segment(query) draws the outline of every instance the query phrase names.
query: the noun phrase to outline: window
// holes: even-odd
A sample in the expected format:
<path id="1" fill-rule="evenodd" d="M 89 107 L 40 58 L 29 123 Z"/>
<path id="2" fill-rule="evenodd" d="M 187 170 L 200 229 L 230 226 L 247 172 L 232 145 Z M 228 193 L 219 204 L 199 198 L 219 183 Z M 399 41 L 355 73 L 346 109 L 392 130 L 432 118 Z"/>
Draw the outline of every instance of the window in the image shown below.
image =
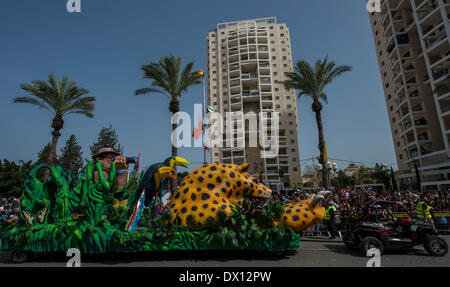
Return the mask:
<path id="1" fill-rule="evenodd" d="M 274 97 L 277 99 L 275 100 L 279 100 L 279 96 Z"/>
<path id="2" fill-rule="evenodd" d="M 275 60 L 276 58 L 276 56 L 272 56 L 272 60 Z"/>
<path id="3" fill-rule="evenodd" d="M 389 83 L 386 83 L 385 87 L 388 88 L 389 87 Z"/>
<path id="4" fill-rule="evenodd" d="M 275 35 L 272 33 L 269 35 L 272 37 Z"/>
<path id="5" fill-rule="evenodd" d="M 282 59 L 285 60 L 288 58 L 285 56 L 283 56 Z"/>
<path id="6" fill-rule="evenodd" d="M 275 64 L 273 64 L 273 67 L 277 67 L 277 65 Z"/>
<path id="7" fill-rule="evenodd" d="M 390 93 L 387 98 L 389 99 L 387 100 L 390 100 L 392 96 L 391 95 Z"/>
<path id="8" fill-rule="evenodd" d="M 276 105 L 276 108 L 280 108 L 280 105 Z"/>
<path id="9" fill-rule="evenodd" d="M 275 41 L 271 41 L 271 44 L 275 44 Z"/>
<path id="10" fill-rule="evenodd" d="M 295 171 L 299 170 L 295 167 L 292 169 Z"/>
<path id="11" fill-rule="evenodd" d="M 403 155 L 401 154 L 399 154 L 399 159 L 403 159 Z"/>
<path id="12" fill-rule="evenodd" d="M 283 64 L 283 67 L 287 67 L 287 64 Z"/>
<path id="13" fill-rule="evenodd" d="M 272 47 L 271 52 L 275 52 L 275 49 L 273 48 Z"/>
<path id="14" fill-rule="evenodd" d="M 273 75 L 276 76 L 277 74 L 277 72 L 274 72 Z"/>
<path id="15" fill-rule="evenodd" d="M 280 88 L 275 88 L 275 91 L 278 91 L 279 89 Z"/>
<path id="16" fill-rule="evenodd" d="M 385 63 L 384 60 L 381 64 L 384 68 L 385 64 Z"/>
<path id="17" fill-rule="evenodd" d="M 293 149 L 291 149 L 291 152 L 295 152 L 296 151 L 293 147 Z"/>
<path id="18" fill-rule="evenodd" d="M 281 41 L 281 44 L 285 44 L 285 41 Z"/>
<path id="19" fill-rule="evenodd" d="M 296 140 L 292 139 L 291 138 L 290 143 L 295 143 L 295 141 Z"/>
<path id="20" fill-rule="evenodd" d="M 284 37 L 284 34 L 280 34 L 280 37 Z"/>
<path id="21" fill-rule="evenodd" d="M 294 157 L 293 159 L 292 157 L 292 161 L 296 162 L 294 161 L 298 160 Z"/>

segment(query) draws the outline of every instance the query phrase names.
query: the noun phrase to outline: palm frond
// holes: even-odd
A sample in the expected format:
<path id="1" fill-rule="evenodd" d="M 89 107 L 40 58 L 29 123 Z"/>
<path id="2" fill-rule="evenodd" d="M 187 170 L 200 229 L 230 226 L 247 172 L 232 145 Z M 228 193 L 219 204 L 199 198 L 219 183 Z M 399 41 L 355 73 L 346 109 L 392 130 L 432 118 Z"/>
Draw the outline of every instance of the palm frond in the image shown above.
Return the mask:
<path id="1" fill-rule="evenodd" d="M 182 61 L 181 57 L 175 57 L 173 54 L 168 57 L 159 57 L 157 63 L 151 62 L 140 67 L 144 73 L 144 78 L 151 79 L 150 87 L 139 89 L 135 91 L 135 95 L 157 93 L 163 94 L 168 97 L 172 101 L 180 96 L 182 92 L 187 91 L 188 88 L 193 85 L 201 82 L 199 74 L 193 70 L 193 62 L 188 63 L 183 69 L 182 66 Z"/>
<path id="2" fill-rule="evenodd" d="M 142 88 L 135 91 L 135 95 L 143 95 L 155 93 L 163 94 L 164 95 L 170 99 L 172 98 L 164 92 L 158 89 L 150 87 L 146 88 Z"/>
<path id="3" fill-rule="evenodd" d="M 13 99 L 14 104 L 15 103 L 26 103 L 35 105 L 39 107 L 47 110 L 51 112 L 53 112 L 49 107 L 40 101 L 36 99 L 28 97 L 17 97 Z"/>

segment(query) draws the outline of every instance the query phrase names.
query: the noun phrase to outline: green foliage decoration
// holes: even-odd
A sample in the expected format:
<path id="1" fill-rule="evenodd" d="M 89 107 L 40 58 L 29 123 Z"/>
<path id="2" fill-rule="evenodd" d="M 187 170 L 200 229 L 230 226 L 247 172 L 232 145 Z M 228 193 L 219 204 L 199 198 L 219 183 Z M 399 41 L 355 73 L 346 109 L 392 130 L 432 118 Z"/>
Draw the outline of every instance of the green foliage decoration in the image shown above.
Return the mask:
<path id="1" fill-rule="evenodd" d="M 62 168 L 41 164 L 32 169 L 24 184 L 23 195 L 20 207 L 20 219 L 18 223 L 0 226 L 0 237 L 3 242 L 1 250 L 33 251 L 38 252 L 65 252 L 71 248 L 77 248 L 83 253 L 127 252 L 132 251 L 245 249 L 266 250 L 286 249 L 299 247 L 301 235 L 280 223 L 276 226 L 272 223 L 279 220 L 282 212 L 280 201 L 270 200 L 258 216 L 248 216 L 254 212 L 247 200 L 243 208 L 236 205 L 230 217 L 222 212 L 218 214 L 219 221 L 209 220 L 206 228 L 201 229 L 193 216 L 189 218 L 189 228 L 171 223 L 171 216 L 169 212 L 159 216 L 152 216 L 149 208 L 145 209 L 137 230 L 129 232 L 125 232 L 125 226 L 132 207 L 132 202 L 139 185 L 130 182 L 123 190 L 112 190 L 115 177 L 115 164 L 111 164 L 111 169 L 108 180 L 103 176 L 101 163 L 89 162 L 76 179 L 72 188 Z M 52 174 L 44 183 L 35 176 L 40 168 L 49 168 Z M 112 207 L 115 201 L 129 198 L 127 206 Z M 95 183 L 93 179 L 94 167 L 99 173 L 99 180 Z M 39 216 L 45 207 L 47 211 L 44 216 Z M 137 173 L 132 173 L 133 182 Z M 33 219 L 30 225 L 29 218 Z"/>

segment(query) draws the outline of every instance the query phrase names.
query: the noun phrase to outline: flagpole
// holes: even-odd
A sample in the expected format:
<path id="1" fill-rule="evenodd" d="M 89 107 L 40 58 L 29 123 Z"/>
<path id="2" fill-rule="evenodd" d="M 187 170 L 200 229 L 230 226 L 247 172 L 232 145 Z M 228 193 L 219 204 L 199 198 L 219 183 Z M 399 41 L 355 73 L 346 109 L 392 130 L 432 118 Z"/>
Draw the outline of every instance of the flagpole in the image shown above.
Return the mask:
<path id="1" fill-rule="evenodd" d="M 205 143 L 203 135 L 205 134 L 205 124 L 206 106 L 206 95 L 205 90 L 204 73 L 202 69 L 199 73 L 202 78 L 203 97 L 203 102 L 202 121 L 202 134 L 203 150 L 204 164 L 207 164 Z"/>

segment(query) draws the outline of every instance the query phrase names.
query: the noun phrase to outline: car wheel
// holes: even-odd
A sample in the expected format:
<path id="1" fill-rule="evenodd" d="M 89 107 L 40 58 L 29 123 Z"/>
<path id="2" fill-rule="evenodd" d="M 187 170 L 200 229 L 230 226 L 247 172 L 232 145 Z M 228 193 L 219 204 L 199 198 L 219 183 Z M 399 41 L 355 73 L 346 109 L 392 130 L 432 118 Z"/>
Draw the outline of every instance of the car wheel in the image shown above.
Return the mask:
<path id="1" fill-rule="evenodd" d="M 443 238 L 439 236 L 428 236 L 425 240 L 424 244 L 424 248 L 430 255 L 435 256 L 445 256 L 448 252 L 448 245 L 446 241 Z"/>
<path id="2" fill-rule="evenodd" d="M 18 264 L 23 263 L 31 259 L 32 255 L 32 253 L 31 252 L 19 251 L 13 251 L 11 254 L 11 258 L 12 262 Z"/>
<path id="3" fill-rule="evenodd" d="M 374 248 L 379 250 L 381 256 L 384 250 L 384 247 L 382 243 L 378 238 L 369 236 L 362 239 L 360 244 L 360 248 L 363 256 L 367 256 L 367 253 L 369 250 Z"/>

